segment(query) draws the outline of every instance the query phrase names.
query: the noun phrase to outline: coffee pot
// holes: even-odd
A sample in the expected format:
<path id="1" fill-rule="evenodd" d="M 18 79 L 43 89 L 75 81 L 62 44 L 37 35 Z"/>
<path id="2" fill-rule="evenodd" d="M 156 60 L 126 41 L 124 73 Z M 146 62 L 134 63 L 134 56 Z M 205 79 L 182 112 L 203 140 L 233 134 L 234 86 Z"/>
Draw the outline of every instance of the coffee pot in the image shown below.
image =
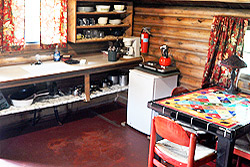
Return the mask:
<path id="1" fill-rule="evenodd" d="M 163 45 L 160 47 L 162 56 L 161 57 L 159 60 L 159 64 L 164 68 L 171 65 L 171 58 L 169 56 L 168 51 L 169 47 L 167 45 Z"/>
<path id="2" fill-rule="evenodd" d="M 122 57 L 126 58 L 125 57 L 129 58 L 138 57 L 140 56 L 140 38 L 138 37 L 124 37 L 123 40 L 124 46 L 123 51 L 124 49 L 124 56 Z"/>

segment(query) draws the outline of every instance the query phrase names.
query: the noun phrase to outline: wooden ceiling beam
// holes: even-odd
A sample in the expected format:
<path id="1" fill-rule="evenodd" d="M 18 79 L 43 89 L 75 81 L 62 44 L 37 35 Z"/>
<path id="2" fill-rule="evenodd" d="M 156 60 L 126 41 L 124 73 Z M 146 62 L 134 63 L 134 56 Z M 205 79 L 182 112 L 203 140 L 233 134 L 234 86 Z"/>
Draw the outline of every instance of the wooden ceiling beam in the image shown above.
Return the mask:
<path id="1" fill-rule="evenodd" d="M 215 2 L 230 3 L 250 3 L 250 1 L 248 0 L 163 0 L 161 1 L 172 2 L 178 2 L 182 1 L 189 2 Z M 149 1 L 151 0 L 146 0 Z"/>

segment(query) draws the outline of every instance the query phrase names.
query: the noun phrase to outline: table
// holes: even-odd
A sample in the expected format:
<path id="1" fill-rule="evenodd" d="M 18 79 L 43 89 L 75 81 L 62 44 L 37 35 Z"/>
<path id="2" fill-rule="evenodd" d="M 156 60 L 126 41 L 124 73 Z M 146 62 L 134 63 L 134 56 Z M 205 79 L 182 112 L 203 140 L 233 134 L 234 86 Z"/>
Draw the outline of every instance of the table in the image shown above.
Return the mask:
<path id="1" fill-rule="evenodd" d="M 224 89 L 219 87 L 210 87 L 212 88 L 200 89 L 196 90 L 188 93 L 177 96 L 168 97 L 160 99 L 155 100 L 148 102 L 148 107 L 158 112 L 159 113 L 189 125 L 197 129 L 203 130 L 214 135 L 218 136 L 217 154 L 216 167 L 226 167 L 231 166 L 231 163 L 235 141 L 235 140 L 250 131 L 250 95 L 242 93 L 234 94 L 230 94 L 226 93 Z"/>

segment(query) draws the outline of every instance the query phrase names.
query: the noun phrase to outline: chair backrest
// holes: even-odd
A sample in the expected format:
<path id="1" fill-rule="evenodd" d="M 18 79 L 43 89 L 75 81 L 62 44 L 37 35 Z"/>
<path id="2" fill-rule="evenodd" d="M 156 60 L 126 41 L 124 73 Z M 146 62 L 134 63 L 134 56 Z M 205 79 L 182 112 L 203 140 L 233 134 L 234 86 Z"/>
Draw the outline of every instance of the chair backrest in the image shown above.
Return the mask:
<path id="1" fill-rule="evenodd" d="M 157 116 L 153 119 L 155 119 L 155 127 L 156 133 L 160 135 L 162 137 L 174 143 L 185 146 L 189 146 L 190 139 L 186 131 L 178 124 L 169 118 L 167 117 L 161 116 Z"/>
<path id="2" fill-rule="evenodd" d="M 172 91 L 171 95 L 173 96 L 188 92 L 190 91 L 186 88 L 182 86 L 177 86 L 179 87 L 175 87 Z"/>

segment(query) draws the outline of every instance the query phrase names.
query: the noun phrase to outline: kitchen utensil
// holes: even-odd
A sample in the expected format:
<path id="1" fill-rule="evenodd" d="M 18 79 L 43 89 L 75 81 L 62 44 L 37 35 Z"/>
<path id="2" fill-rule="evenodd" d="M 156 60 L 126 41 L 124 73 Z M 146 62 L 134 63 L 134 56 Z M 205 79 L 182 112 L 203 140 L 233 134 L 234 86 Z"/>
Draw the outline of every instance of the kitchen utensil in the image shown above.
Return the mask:
<path id="1" fill-rule="evenodd" d="M 30 106 L 36 98 L 42 96 L 49 95 L 49 92 L 39 93 L 34 93 L 34 90 L 29 89 L 25 89 L 25 88 L 21 90 L 10 95 L 10 99 L 12 103 L 15 107 L 19 107 Z"/>
<path id="2" fill-rule="evenodd" d="M 99 31 L 99 36 L 97 37 L 101 38 L 104 38 L 105 36 L 104 31 Z"/>
<path id="3" fill-rule="evenodd" d="M 77 37 L 77 41 L 78 40 L 82 39 L 82 34 L 80 33 L 78 33 L 76 37 Z"/>
<path id="4" fill-rule="evenodd" d="M 120 74 L 119 77 L 119 85 L 122 86 L 126 86 L 128 83 L 128 75 L 124 73 L 122 74 Z"/>
<path id="5" fill-rule="evenodd" d="M 113 30 L 112 32 L 111 30 L 111 35 L 118 36 L 122 36 L 123 32 L 122 30 Z"/>
<path id="6" fill-rule="evenodd" d="M 99 17 L 98 20 L 98 24 L 104 25 L 107 24 L 108 18 L 109 17 Z"/>
<path id="7" fill-rule="evenodd" d="M 92 38 L 98 38 L 99 36 L 99 31 L 95 29 L 93 30 L 92 31 Z"/>
<path id="8" fill-rule="evenodd" d="M 111 5 L 96 5 L 96 11 L 99 12 L 109 12 L 110 6 Z"/>
<path id="9" fill-rule="evenodd" d="M 110 18 L 109 23 L 113 25 L 117 25 L 121 24 L 121 19 L 111 19 Z"/>
<path id="10" fill-rule="evenodd" d="M 90 20 L 88 18 L 84 18 L 82 19 L 83 25 L 84 26 L 90 25 Z"/>
<path id="11" fill-rule="evenodd" d="M 79 18 L 77 20 L 77 25 L 79 26 L 83 26 L 83 20 Z"/>
<path id="12" fill-rule="evenodd" d="M 163 67 L 165 67 L 171 65 L 171 60 L 168 54 L 168 49 L 170 48 L 166 45 L 163 45 L 160 47 L 162 55 L 160 59 L 159 60 L 159 64 Z"/>
<path id="13" fill-rule="evenodd" d="M 140 55 L 140 37 L 124 37 L 123 40 L 124 45 L 123 50 L 123 54 L 126 54 L 122 57 L 124 58 L 128 58 L 139 57 Z"/>
<path id="14" fill-rule="evenodd" d="M 85 6 L 83 7 L 77 7 L 77 10 L 80 12 L 93 12 L 94 11 L 94 7 Z"/>
<path id="15" fill-rule="evenodd" d="M 89 18 L 89 25 L 95 25 L 95 19 L 93 18 Z"/>
<path id="16" fill-rule="evenodd" d="M 125 5 L 114 5 L 114 10 L 117 11 L 123 11 L 125 7 Z"/>
<path id="17" fill-rule="evenodd" d="M 117 61 L 117 51 L 115 51 L 109 50 L 108 53 L 108 61 L 113 61 L 111 62 L 116 61 Z"/>
<path id="18" fill-rule="evenodd" d="M 119 78 L 117 74 L 112 74 L 108 76 L 108 78 L 111 82 L 112 81 L 113 86 L 114 85 L 119 83 Z"/>
<path id="19" fill-rule="evenodd" d="M 0 92 L 0 110 L 9 108 L 9 105 L 7 101 L 1 91 Z"/>
<path id="20" fill-rule="evenodd" d="M 86 33 L 85 38 L 89 39 L 90 37 L 91 39 L 91 30 L 87 30 Z"/>

